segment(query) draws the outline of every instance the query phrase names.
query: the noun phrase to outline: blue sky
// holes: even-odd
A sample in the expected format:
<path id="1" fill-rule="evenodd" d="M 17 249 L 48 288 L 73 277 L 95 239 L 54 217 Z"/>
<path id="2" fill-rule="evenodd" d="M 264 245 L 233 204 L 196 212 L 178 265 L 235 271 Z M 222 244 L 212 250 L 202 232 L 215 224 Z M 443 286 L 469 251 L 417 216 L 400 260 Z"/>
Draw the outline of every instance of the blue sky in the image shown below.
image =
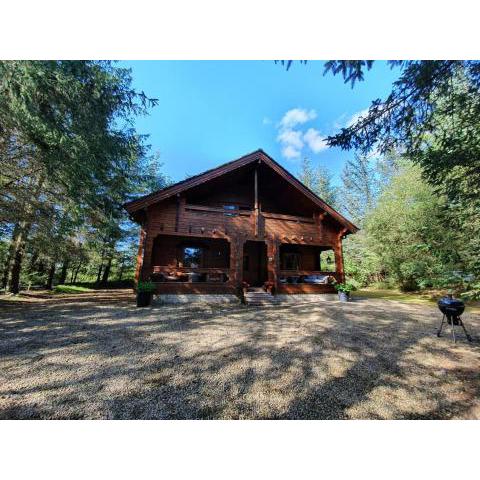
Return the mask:
<path id="1" fill-rule="evenodd" d="M 298 173 L 302 158 L 308 156 L 314 165 L 321 164 L 330 168 L 337 183 L 344 163 L 353 153 L 327 148 L 322 138 L 335 132 L 370 105 L 371 100 L 384 97 L 390 92 L 392 82 L 398 77 L 398 70 L 391 71 L 384 62 L 376 62 L 371 71 L 366 74 L 366 81 L 358 84 L 353 88 L 343 83 L 341 77 L 323 76 L 323 62 L 294 63 L 288 72 L 281 66 L 271 61 L 127 61 L 119 64 L 132 69 L 134 87 L 159 100 L 159 104 L 151 110 L 150 115 L 136 119 L 139 133 L 149 134 L 152 150 L 160 152 L 164 172 L 174 181 L 183 180 L 187 174 L 194 175 L 261 147 L 293 174 Z"/>

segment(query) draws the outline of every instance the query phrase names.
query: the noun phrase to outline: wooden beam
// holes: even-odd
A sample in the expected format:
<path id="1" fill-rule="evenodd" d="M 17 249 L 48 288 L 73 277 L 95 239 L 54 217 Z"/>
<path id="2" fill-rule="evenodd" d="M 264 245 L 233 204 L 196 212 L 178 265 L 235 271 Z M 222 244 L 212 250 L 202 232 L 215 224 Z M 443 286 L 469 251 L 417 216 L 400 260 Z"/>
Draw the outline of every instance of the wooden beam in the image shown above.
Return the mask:
<path id="1" fill-rule="evenodd" d="M 254 232 L 256 237 L 258 236 L 259 228 L 259 214 L 258 193 L 258 174 L 257 167 L 255 167 L 254 174 L 254 203 L 255 225 L 255 232 Z"/>
<path id="2" fill-rule="evenodd" d="M 179 225 L 180 211 L 180 194 L 177 194 L 176 197 L 176 207 L 175 226 L 175 232 L 178 232 Z"/>
<path id="3" fill-rule="evenodd" d="M 262 215 L 266 218 L 275 219 L 300 223 L 304 223 L 311 224 L 315 223 L 315 222 L 311 217 L 297 216 L 282 214 L 273 213 L 265 212 L 262 211 Z"/>

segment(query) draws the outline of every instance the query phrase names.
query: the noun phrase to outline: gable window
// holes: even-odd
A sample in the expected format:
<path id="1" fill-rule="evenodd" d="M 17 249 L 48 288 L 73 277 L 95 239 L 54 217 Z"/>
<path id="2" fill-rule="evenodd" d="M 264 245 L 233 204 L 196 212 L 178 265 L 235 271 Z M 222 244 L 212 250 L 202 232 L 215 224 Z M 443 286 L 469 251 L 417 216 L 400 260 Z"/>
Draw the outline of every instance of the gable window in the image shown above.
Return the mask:
<path id="1" fill-rule="evenodd" d="M 203 254 L 203 249 L 199 247 L 192 247 L 188 246 L 183 248 L 183 267 L 195 268 L 199 268 L 202 266 Z"/>
<path id="2" fill-rule="evenodd" d="M 237 216 L 238 214 L 239 207 L 236 205 L 228 204 L 230 205 L 223 205 L 224 213 L 225 216 Z"/>
<path id="3" fill-rule="evenodd" d="M 282 268 L 284 270 L 299 270 L 300 266 L 300 254 L 298 253 L 285 253 L 283 254 L 282 263 L 283 263 Z"/>

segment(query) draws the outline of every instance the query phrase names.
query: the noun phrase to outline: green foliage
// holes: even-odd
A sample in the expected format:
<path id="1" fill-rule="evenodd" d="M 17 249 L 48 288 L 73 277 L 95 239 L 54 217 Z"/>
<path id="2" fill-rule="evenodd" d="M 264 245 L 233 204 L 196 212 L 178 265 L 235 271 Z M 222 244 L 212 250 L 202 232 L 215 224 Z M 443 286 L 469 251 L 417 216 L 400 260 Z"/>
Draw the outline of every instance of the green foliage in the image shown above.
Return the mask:
<path id="1" fill-rule="evenodd" d="M 381 196 L 376 207 L 367 217 L 365 224 L 367 248 L 377 257 L 382 270 L 398 284 L 405 291 L 418 289 L 425 280 L 435 278 L 455 269 L 459 259 L 456 249 L 457 239 L 455 233 L 446 227 L 448 220 L 446 216 L 446 199 L 436 194 L 432 188 L 422 180 L 420 168 L 405 163 L 400 172 Z"/>
<path id="2" fill-rule="evenodd" d="M 347 160 L 341 175 L 343 185 L 342 192 L 342 208 L 355 224 L 361 225 L 365 216 L 373 207 L 377 196 L 378 188 L 375 169 L 369 158 L 364 156 L 355 155 L 354 159 Z"/>
<path id="3" fill-rule="evenodd" d="M 462 299 L 466 300 L 467 301 L 476 300 L 480 300 L 480 282 L 476 282 L 469 285 L 466 291 L 461 294 Z"/>
<path id="4" fill-rule="evenodd" d="M 152 189 L 164 187 L 167 181 L 160 173 L 159 155 L 148 156 L 144 138 L 133 129 L 133 116 L 146 113 L 157 102 L 131 88 L 131 78 L 128 70 L 115 67 L 112 62 L 83 61 L 0 61 L 0 205 L 0 236 L 3 244 L 0 254 L 4 270 L 3 283 L 8 280 L 12 291 L 23 285 L 49 283 L 51 278 L 64 282 L 70 277 L 70 281 L 99 279 L 105 285 L 113 272 L 123 279 L 132 274 L 134 254 L 131 244 L 137 241 L 137 230 L 127 218 L 122 207 L 123 203 Z"/>
<path id="5" fill-rule="evenodd" d="M 334 288 L 339 292 L 343 292 L 347 294 L 348 294 L 356 289 L 355 285 L 351 283 L 336 283 L 335 285 L 334 283 Z"/>
<path id="6" fill-rule="evenodd" d="M 327 139 L 328 145 L 349 149 L 358 149 L 365 153 L 374 149 L 382 153 L 396 148 L 404 152 L 405 156 L 422 167 L 422 172 L 429 182 L 445 191 L 450 199 L 459 200 L 469 191 L 471 197 L 478 198 L 475 191 L 480 183 L 480 126 L 478 120 L 480 113 L 480 61 L 440 61 L 390 61 L 391 66 L 400 66 L 402 72 L 387 98 L 373 100 L 367 114 L 358 119 L 353 125 L 343 128 L 341 132 Z M 371 62 L 333 61 L 326 64 L 326 71 L 342 75 L 345 81 L 355 82 L 363 79 L 364 68 L 370 68 Z M 474 189 L 457 188 L 457 183 L 447 181 L 453 173 L 464 177 L 464 182 Z"/>

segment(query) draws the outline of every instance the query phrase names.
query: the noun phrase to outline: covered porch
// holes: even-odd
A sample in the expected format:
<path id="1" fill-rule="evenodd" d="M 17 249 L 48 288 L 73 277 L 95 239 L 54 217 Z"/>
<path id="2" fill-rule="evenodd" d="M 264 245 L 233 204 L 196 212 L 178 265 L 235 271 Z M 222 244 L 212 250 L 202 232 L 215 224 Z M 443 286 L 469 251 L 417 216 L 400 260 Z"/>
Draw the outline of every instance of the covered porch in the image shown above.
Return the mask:
<path id="1" fill-rule="evenodd" d="M 334 291 L 333 283 L 343 281 L 343 262 L 340 251 L 330 246 L 284 243 L 270 239 L 254 240 L 159 234 L 153 239 L 151 252 L 146 252 L 146 258 L 150 259 L 145 263 L 142 277 L 155 283 L 157 294 L 240 294 L 242 289 L 255 288 L 268 288 L 273 294 L 330 293 Z"/>

